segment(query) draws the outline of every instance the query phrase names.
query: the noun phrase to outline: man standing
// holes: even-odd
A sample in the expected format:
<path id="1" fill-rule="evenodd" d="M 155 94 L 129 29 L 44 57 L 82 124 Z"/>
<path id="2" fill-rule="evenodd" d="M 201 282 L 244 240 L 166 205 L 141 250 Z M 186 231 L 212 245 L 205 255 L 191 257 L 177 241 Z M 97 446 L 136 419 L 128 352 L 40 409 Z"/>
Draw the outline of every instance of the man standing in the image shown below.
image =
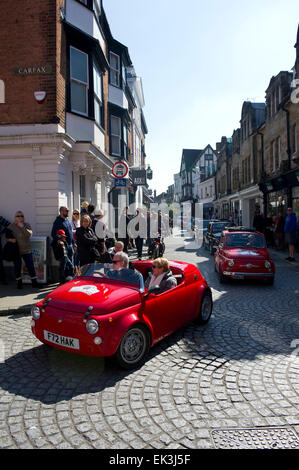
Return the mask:
<path id="1" fill-rule="evenodd" d="M 288 208 L 287 211 L 287 216 L 286 216 L 284 229 L 285 235 L 285 240 L 287 244 L 288 242 L 289 252 L 289 257 L 286 258 L 286 260 L 293 262 L 295 261 L 294 254 L 296 239 L 296 232 L 297 224 L 296 215 L 293 211 L 292 208 Z"/>
<path id="2" fill-rule="evenodd" d="M 72 226 L 70 221 L 68 218 L 69 210 L 66 206 L 61 206 L 59 212 L 59 217 L 58 215 L 53 224 L 51 235 L 53 240 L 52 245 L 58 241 L 57 231 L 62 230 L 65 232 L 67 245 L 69 246 L 67 256 L 73 264 L 74 250 L 74 242 Z"/>

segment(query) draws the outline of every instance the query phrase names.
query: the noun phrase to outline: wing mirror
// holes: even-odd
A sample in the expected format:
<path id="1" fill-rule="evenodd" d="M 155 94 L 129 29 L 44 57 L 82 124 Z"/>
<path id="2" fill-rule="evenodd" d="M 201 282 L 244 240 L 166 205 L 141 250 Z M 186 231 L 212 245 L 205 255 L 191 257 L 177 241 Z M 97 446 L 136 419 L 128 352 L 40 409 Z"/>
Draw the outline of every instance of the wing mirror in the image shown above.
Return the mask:
<path id="1" fill-rule="evenodd" d="M 160 287 L 158 285 L 154 285 L 156 286 L 152 286 L 148 291 L 147 294 L 144 295 L 144 298 L 148 298 L 151 294 L 156 295 L 160 293 Z"/>

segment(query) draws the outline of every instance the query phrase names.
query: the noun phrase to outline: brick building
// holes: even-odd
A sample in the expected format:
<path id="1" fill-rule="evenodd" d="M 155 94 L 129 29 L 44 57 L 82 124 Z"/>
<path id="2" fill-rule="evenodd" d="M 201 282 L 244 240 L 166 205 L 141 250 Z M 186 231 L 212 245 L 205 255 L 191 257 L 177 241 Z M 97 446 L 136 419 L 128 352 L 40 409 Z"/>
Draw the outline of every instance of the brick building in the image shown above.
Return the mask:
<path id="1" fill-rule="evenodd" d="M 143 115 L 141 141 L 137 152 L 133 140 L 134 111 L 143 112 L 144 101 L 137 103 L 134 97 L 134 87 L 128 86 L 127 73 L 133 66 L 127 47 L 120 43 L 112 36 L 101 0 L 28 0 L 9 4 L 2 12 L 2 27 L 0 31 L 1 62 L 0 81 L 0 172 L 2 176 L 0 188 L 1 215 L 11 221 L 16 210 L 23 210 L 36 235 L 49 235 L 53 221 L 61 205 L 68 205 L 70 209 L 79 208 L 82 200 L 86 200 L 98 207 L 105 207 L 105 203 L 118 201 L 114 194 L 122 191 L 129 203 L 129 190 L 116 190 L 111 173 L 112 165 L 119 160 L 125 160 L 129 165 L 145 167 L 145 135 L 147 131 Z M 136 164 L 137 153 L 141 155 Z"/>

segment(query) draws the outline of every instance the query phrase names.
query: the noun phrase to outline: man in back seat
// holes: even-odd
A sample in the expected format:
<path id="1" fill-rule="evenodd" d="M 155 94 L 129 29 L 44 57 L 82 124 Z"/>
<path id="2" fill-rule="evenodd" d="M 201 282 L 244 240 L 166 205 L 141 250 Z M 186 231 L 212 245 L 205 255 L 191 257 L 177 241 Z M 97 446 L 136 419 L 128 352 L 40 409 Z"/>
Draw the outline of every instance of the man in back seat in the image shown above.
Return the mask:
<path id="1" fill-rule="evenodd" d="M 145 282 L 145 286 L 149 289 L 154 286 L 159 286 L 160 290 L 156 292 L 159 294 L 177 286 L 177 280 L 173 275 L 169 267 L 169 263 L 167 259 L 162 257 L 153 260 L 153 273 L 149 273 L 149 275 Z"/>

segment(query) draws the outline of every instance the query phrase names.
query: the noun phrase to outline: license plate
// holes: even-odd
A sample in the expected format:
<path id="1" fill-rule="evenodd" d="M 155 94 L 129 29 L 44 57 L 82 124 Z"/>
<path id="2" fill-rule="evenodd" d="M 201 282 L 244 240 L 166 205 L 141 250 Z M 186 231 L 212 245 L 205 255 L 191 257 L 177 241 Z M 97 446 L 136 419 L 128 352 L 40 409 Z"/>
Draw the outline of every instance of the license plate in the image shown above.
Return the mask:
<path id="1" fill-rule="evenodd" d="M 234 275 L 233 277 L 236 279 L 244 279 L 244 275 Z"/>
<path id="2" fill-rule="evenodd" d="M 49 342 L 73 349 L 79 350 L 79 340 L 74 338 L 65 337 L 61 335 L 55 334 L 51 332 L 44 330 L 44 339 L 48 341 Z"/>

